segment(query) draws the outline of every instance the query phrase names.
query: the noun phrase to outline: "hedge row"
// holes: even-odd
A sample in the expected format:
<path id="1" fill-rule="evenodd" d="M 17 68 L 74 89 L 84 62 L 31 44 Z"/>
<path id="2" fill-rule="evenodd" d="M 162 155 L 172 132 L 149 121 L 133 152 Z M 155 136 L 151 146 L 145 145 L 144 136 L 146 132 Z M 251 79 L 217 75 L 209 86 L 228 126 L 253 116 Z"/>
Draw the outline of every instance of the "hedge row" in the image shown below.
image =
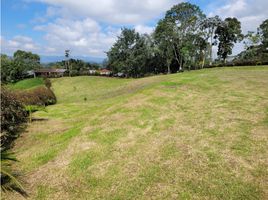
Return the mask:
<path id="1" fill-rule="evenodd" d="M 23 105 L 18 99 L 17 101 L 16 95 L 12 92 L 3 87 L 1 87 L 1 147 L 7 147 L 10 143 L 12 141 L 18 136 L 18 129 L 22 126 L 20 125 L 27 121 L 28 114 L 25 110 Z"/>
<path id="2" fill-rule="evenodd" d="M 17 138 L 20 131 L 18 130 L 23 126 L 21 125 L 27 121 L 29 114 L 24 107 L 28 105 L 45 106 L 57 103 L 56 102 L 56 97 L 52 90 L 50 89 L 51 85 L 50 81 L 46 79 L 45 84 L 47 86 L 41 86 L 31 90 L 25 90 L 17 91 L 9 90 L 3 86 L 1 86 L 1 143 L 1 147 L 5 148 L 9 146 L 14 139 Z"/>
<path id="3" fill-rule="evenodd" d="M 16 97 L 22 104 L 27 105 L 33 105 L 44 106 L 51 105 L 56 103 L 56 97 L 52 90 L 44 86 L 41 86 L 34 89 L 26 91 L 20 91 L 16 92 Z"/>

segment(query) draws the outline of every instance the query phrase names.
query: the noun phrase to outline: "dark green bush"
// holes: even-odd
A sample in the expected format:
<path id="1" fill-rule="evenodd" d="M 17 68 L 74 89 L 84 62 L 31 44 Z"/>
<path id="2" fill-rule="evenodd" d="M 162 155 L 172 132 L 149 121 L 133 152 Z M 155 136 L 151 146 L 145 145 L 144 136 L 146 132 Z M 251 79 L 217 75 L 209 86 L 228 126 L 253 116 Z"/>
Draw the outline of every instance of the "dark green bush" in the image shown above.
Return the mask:
<path id="1" fill-rule="evenodd" d="M 15 94 L 12 92 L 3 87 L 1 87 L 1 146 L 4 147 L 6 146 L 18 136 L 18 130 L 24 122 L 28 121 L 27 120 L 28 115 L 24 108 L 23 104 L 17 99 Z"/>

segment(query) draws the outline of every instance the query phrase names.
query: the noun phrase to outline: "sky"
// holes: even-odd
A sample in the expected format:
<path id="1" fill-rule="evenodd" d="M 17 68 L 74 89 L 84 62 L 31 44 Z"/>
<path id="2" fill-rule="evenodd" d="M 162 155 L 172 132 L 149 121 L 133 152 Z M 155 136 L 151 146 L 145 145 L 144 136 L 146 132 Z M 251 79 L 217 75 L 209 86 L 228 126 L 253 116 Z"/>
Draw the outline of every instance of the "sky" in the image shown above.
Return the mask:
<path id="1" fill-rule="evenodd" d="M 163 18 L 166 11 L 176 4 L 184 2 L 180 0 L 1 0 L 1 53 L 11 55 L 18 49 L 29 51 L 36 53 L 42 56 L 64 56 L 64 49 L 71 49 L 71 56 L 79 56 L 103 58 L 107 55 L 105 54 L 116 40 L 121 31 L 121 27 L 135 28 L 139 33 L 152 33 L 159 19 Z M 262 21 L 268 18 L 268 0 L 190 0 L 189 2 L 198 5 L 208 17 L 218 15 L 223 19 L 227 17 L 237 17 L 241 22 L 243 33 L 247 33 L 247 31 L 255 31 Z M 239 53 L 243 48 L 243 44 L 237 44 L 233 50 L 233 54 Z"/>

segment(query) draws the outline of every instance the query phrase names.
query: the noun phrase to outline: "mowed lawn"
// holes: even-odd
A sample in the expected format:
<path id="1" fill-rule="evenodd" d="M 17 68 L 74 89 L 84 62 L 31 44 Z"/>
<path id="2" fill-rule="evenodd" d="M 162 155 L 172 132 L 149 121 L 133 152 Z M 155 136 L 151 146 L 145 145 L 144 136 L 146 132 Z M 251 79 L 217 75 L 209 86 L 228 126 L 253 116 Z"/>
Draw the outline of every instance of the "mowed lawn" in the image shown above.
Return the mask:
<path id="1" fill-rule="evenodd" d="M 32 123 L 16 142 L 14 149 L 20 162 L 16 164 L 24 174 L 23 183 L 29 194 L 29 199 L 160 199 L 268 199 L 268 67 L 264 66 L 253 67 L 214 68 L 169 75 L 164 75 L 138 79 L 121 79 L 90 76 L 52 79 L 53 89 L 58 99 L 58 104 L 47 107 L 47 112 L 38 112 L 33 115 L 41 120 L 37 120 Z M 20 195 L 12 194 L 4 194 L 4 199 L 20 199 Z"/>

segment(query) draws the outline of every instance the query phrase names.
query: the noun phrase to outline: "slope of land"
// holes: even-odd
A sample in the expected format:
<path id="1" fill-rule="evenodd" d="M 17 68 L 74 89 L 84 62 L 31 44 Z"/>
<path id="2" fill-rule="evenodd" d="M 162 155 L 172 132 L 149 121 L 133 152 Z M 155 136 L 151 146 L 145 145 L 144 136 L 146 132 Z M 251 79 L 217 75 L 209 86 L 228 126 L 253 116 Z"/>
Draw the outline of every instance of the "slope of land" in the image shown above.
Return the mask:
<path id="1" fill-rule="evenodd" d="M 36 78 L 32 79 L 27 79 L 11 84 L 8 85 L 8 88 L 16 90 L 25 90 L 32 89 L 39 86 L 44 85 L 44 81 L 43 78 Z"/>
<path id="2" fill-rule="evenodd" d="M 139 79 L 120 79 L 97 77 L 67 77 L 52 80 L 53 89 L 58 99 L 58 103 L 47 108 L 48 112 L 36 112 L 34 117 L 44 119 L 32 122 L 16 143 L 15 148 L 21 169 L 24 174 L 24 185 L 30 196 L 29 199 L 268 199 L 268 67 L 241 67 L 239 68 L 218 68 L 187 72 L 179 74 L 165 75 Z M 6 199 L 19 199 L 19 195 L 13 194 L 4 195 Z"/>

